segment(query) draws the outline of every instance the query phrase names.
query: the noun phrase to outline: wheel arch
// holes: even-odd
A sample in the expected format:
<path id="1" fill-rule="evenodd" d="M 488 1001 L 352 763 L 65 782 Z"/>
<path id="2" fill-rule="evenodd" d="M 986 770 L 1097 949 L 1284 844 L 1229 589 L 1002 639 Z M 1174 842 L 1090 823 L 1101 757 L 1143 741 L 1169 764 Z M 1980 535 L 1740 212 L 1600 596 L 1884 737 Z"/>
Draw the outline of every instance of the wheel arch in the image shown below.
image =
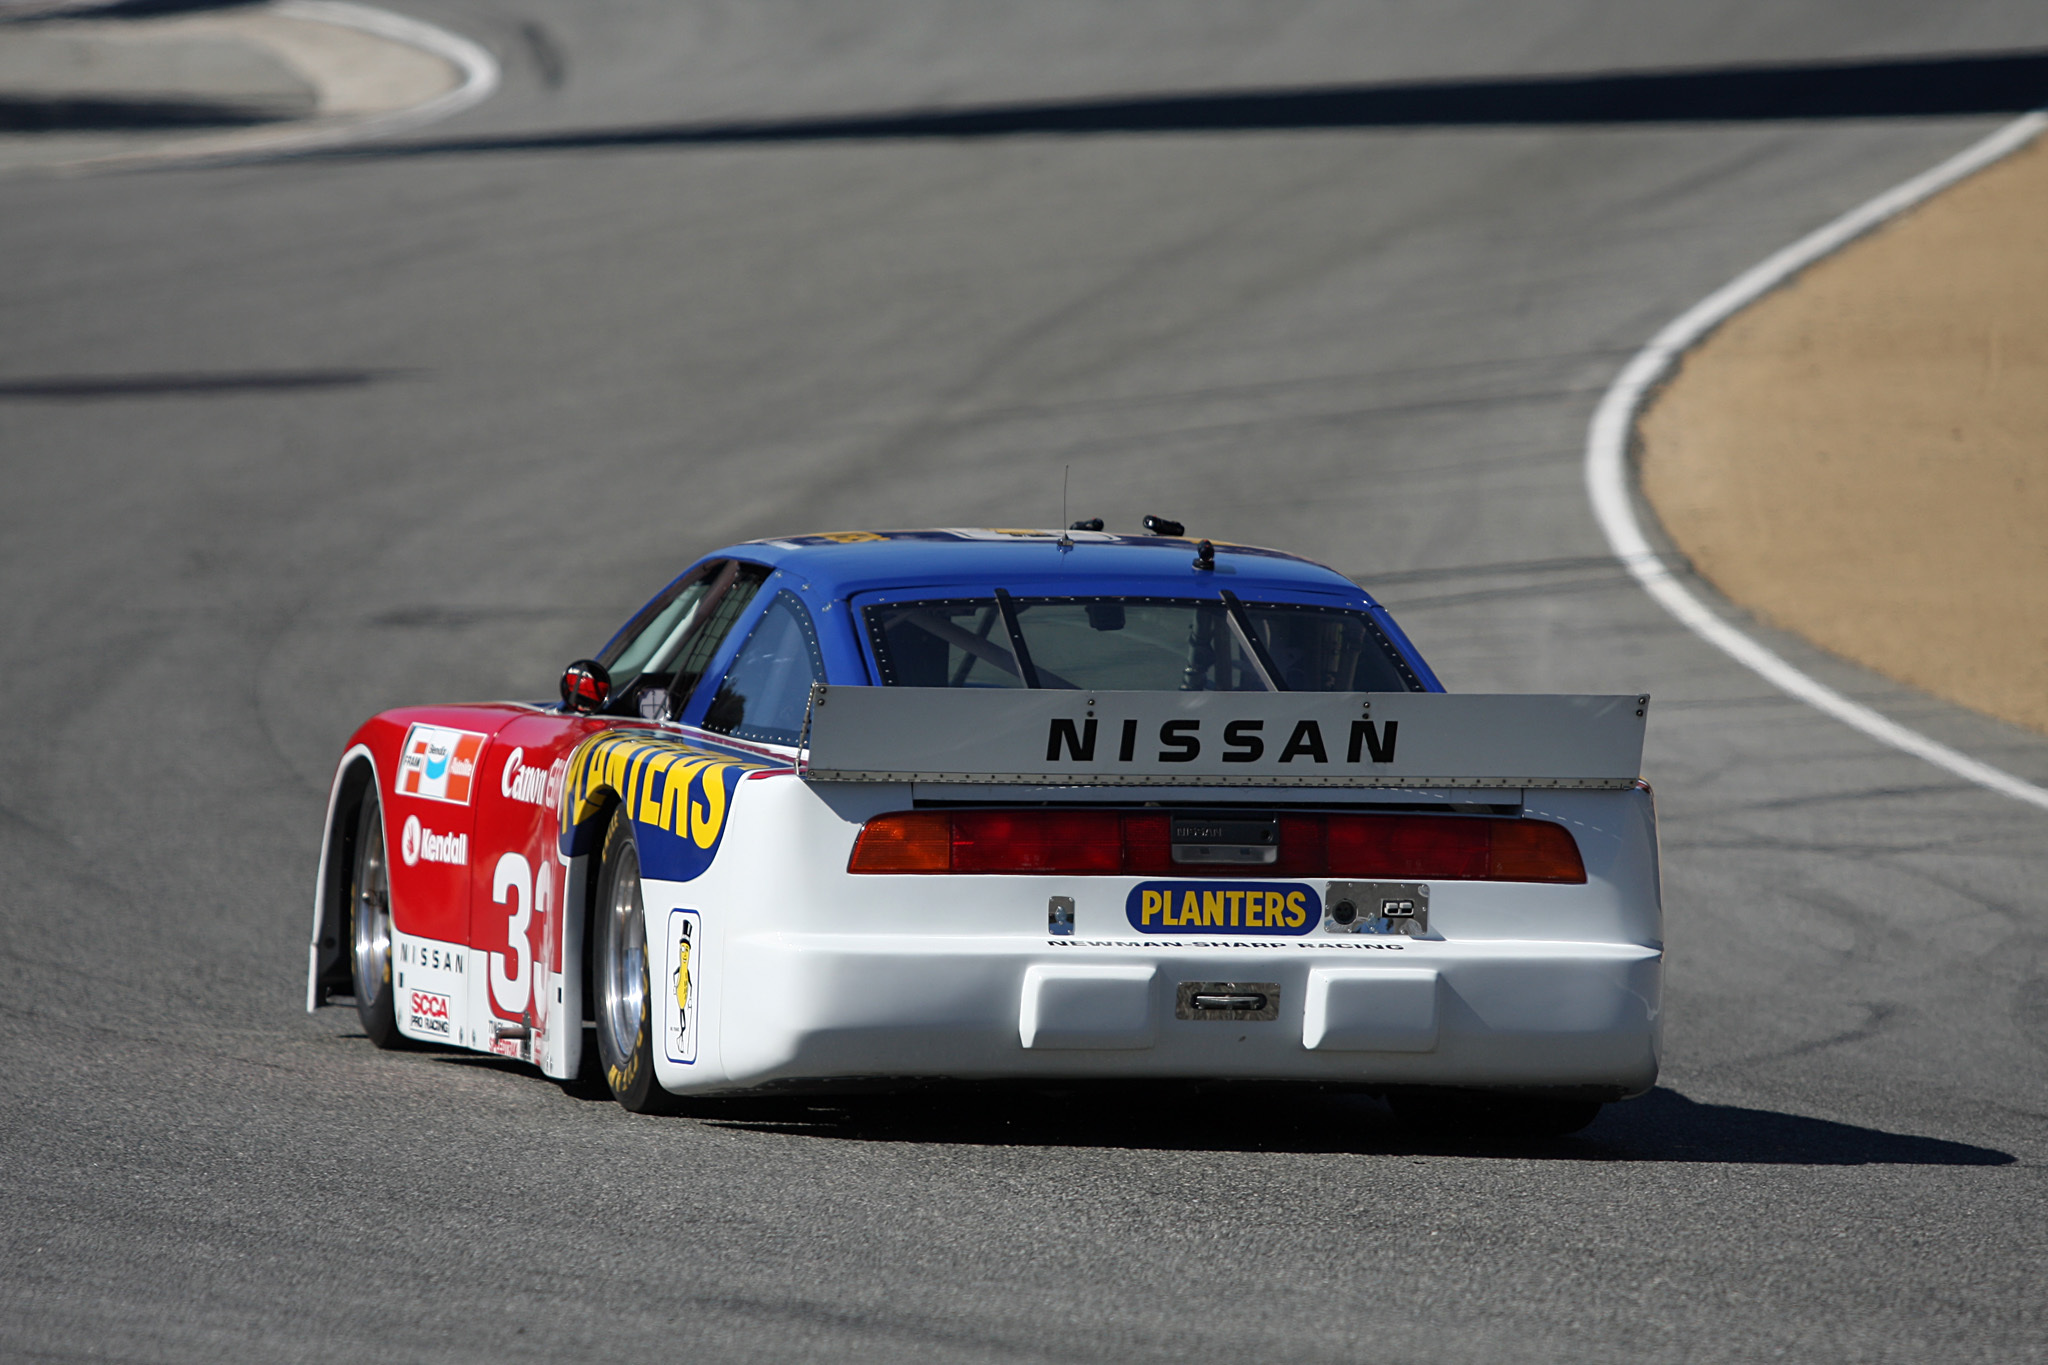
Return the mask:
<path id="1" fill-rule="evenodd" d="M 345 896 L 348 870 L 352 860 L 356 818 L 365 793 L 379 787 L 375 758 L 367 745 L 359 742 L 348 749 L 338 763 L 330 790 L 316 881 L 309 953 L 306 1007 L 309 1013 L 324 1007 L 335 995 L 352 995 L 354 987 L 347 946 L 343 941 L 346 924 Z"/>
<path id="2" fill-rule="evenodd" d="M 569 972 L 566 960 L 564 975 L 574 982 L 580 999 L 572 1013 L 582 1024 L 594 1023 L 593 983 L 589 950 L 603 848 L 603 834 L 624 798 L 611 785 L 598 785 L 580 797 L 568 799 L 577 818 L 562 841 L 567 855 L 563 905 L 574 909 L 565 926 L 564 947 L 565 957 L 573 951 L 576 959 L 576 971 Z"/>

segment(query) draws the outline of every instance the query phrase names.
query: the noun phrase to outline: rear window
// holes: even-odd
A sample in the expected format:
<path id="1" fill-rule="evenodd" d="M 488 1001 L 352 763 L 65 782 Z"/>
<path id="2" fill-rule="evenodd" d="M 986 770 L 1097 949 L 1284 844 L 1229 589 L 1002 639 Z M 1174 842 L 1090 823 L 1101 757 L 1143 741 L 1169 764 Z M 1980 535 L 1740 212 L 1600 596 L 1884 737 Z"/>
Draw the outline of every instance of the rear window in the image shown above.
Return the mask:
<path id="1" fill-rule="evenodd" d="M 886 685 L 918 687 L 1037 687 L 1148 691 L 1264 691 L 1269 675 L 1286 691 L 1419 691 L 1423 688 L 1368 613 L 1347 609 L 1243 602 L 1241 619 L 1221 600 L 1098 597 L 1008 598 L 985 597 L 867 606 L 863 617 Z"/>

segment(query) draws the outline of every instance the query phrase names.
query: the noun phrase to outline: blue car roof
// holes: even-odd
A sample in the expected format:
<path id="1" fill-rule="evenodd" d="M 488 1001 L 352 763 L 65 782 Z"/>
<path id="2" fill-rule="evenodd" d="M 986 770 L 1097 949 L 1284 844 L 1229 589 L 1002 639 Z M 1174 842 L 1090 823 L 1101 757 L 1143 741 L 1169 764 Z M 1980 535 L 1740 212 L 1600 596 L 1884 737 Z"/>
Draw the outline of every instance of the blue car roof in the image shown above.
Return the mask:
<path id="1" fill-rule="evenodd" d="M 1362 603 L 1370 600 L 1355 583 L 1327 567 L 1282 551 L 1215 542 L 1215 570 L 1196 569 L 1196 539 L 1073 531 L 981 529 L 840 532 L 761 539 L 728 547 L 709 557 L 737 556 L 801 575 L 812 594 L 840 599 L 869 591 L 935 588 L 989 582 L 1015 592 L 1084 595 L 1100 592 L 1211 595 L 1220 587 L 1298 592 Z"/>

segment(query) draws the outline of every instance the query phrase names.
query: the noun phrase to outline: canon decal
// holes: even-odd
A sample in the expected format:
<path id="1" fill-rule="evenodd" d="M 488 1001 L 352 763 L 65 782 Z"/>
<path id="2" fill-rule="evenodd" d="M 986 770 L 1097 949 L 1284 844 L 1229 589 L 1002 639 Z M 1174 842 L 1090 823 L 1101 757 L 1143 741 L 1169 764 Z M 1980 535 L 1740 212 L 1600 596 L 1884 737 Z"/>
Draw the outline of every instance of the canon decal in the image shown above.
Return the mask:
<path id="1" fill-rule="evenodd" d="M 423 862 L 467 867 L 467 833 L 440 833 L 424 828 L 416 815 L 408 816 L 402 832 L 401 853 L 404 863 L 409 867 Z"/>
<path id="2" fill-rule="evenodd" d="M 514 748 L 508 755 L 501 774 L 500 789 L 505 798 L 552 810 L 556 807 L 567 766 L 566 757 L 557 760 L 548 768 L 531 767 L 524 765 L 524 748 Z"/>

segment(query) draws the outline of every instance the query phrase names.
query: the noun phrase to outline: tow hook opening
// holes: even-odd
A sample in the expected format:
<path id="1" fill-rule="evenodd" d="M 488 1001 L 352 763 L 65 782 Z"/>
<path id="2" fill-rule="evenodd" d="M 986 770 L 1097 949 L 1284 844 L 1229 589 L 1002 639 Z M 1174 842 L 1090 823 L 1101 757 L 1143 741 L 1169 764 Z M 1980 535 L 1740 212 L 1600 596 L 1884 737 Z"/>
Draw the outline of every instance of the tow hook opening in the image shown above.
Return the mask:
<path id="1" fill-rule="evenodd" d="M 1225 1022 L 1268 1021 L 1277 1018 L 1281 987 L 1277 982 L 1181 982 L 1176 991 L 1176 1018 L 1183 1020 Z"/>

